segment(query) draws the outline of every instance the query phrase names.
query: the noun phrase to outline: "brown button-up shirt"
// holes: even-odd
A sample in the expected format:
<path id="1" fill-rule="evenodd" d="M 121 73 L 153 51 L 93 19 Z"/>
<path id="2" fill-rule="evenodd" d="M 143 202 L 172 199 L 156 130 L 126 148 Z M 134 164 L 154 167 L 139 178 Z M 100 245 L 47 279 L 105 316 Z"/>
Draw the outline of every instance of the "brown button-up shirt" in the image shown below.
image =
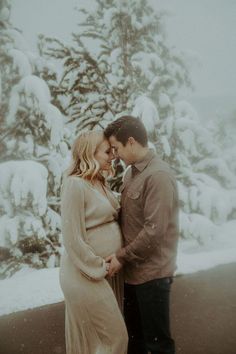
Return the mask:
<path id="1" fill-rule="evenodd" d="M 153 279 L 171 276 L 176 268 L 176 258 L 178 234 L 178 197 L 176 181 L 173 173 L 168 164 L 161 160 L 153 151 L 149 151 L 142 161 L 137 162 L 128 169 L 121 189 L 122 193 L 121 202 L 121 226 L 124 238 L 124 247 L 118 251 L 116 255 L 119 261 L 124 264 L 125 274 L 125 282 L 132 284 L 140 284 Z"/>

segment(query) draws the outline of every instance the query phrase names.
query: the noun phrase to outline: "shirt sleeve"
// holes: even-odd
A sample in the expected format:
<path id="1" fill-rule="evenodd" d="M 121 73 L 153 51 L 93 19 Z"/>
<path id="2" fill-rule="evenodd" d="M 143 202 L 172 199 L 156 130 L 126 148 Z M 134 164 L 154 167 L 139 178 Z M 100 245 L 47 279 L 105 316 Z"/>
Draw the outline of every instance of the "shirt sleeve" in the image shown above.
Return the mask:
<path id="1" fill-rule="evenodd" d="M 96 255 L 91 247 L 86 242 L 85 210 L 85 202 L 83 182 L 77 177 L 68 177 L 63 184 L 62 193 L 62 203 L 61 207 L 62 221 L 62 227 L 63 241 L 66 251 L 76 268 L 77 268 L 87 277 L 95 280 L 99 280 L 105 277 L 107 273 L 106 269 L 105 260 L 101 257 Z"/>
<path id="2" fill-rule="evenodd" d="M 118 259 L 122 264 L 126 262 L 144 261 L 152 252 L 152 251 L 158 247 L 165 236 L 170 220 L 176 198 L 176 186 L 174 180 L 165 172 L 159 172 L 149 177 L 146 181 L 143 196 L 143 204 L 144 226 L 132 242 L 117 252 L 116 255 Z"/>

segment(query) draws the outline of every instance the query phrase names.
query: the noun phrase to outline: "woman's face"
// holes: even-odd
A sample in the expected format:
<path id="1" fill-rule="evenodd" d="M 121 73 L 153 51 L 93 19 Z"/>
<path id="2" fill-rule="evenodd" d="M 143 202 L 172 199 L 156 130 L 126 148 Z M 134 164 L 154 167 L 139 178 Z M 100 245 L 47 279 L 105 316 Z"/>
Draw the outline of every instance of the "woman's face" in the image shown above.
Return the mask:
<path id="1" fill-rule="evenodd" d="M 108 141 L 109 140 L 103 140 L 103 141 L 98 147 L 95 153 L 95 158 L 99 164 L 101 170 L 109 170 L 111 167 L 111 162 L 114 158 L 114 156 L 110 145 Z"/>

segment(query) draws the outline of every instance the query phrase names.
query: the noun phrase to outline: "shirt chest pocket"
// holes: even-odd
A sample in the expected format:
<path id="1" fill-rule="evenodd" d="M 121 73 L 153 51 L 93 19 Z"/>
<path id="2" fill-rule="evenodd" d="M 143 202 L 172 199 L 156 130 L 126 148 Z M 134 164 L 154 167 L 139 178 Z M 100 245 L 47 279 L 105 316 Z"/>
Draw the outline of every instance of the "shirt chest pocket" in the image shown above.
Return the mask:
<path id="1" fill-rule="evenodd" d="M 127 190 L 126 206 L 127 214 L 128 214 L 130 218 L 134 218 L 136 221 L 137 222 L 141 222 L 143 218 L 143 207 L 141 191 L 137 190 L 129 190 L 128 192 Z"/>

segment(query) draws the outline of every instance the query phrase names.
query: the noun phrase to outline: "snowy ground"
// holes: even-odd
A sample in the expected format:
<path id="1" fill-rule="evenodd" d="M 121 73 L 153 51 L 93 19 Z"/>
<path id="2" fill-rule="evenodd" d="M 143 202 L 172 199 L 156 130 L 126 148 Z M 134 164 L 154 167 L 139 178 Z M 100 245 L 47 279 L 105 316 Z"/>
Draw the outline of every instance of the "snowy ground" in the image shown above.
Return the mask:
<path id="1" fill-rule="evenodd" d="M 24 268 L 9 279 L 0 281 L 0 315 L 8 314 L 14 312 L 54 303 L 59 302 L 63 300 L 63 295 L 59 285 L 58 268 L 37 270 L 34 269 Z M 179 245 L 178 260 L 177 259 L 178 268 L 176 273 L 177 275 L 193 273 L 202 270 L 212 268 L 218 265 L 236 262 L 236 219 L 222 226 L 214 239 L 204 246 L 200 246 L 194 241 L 181 241 Z"/>

